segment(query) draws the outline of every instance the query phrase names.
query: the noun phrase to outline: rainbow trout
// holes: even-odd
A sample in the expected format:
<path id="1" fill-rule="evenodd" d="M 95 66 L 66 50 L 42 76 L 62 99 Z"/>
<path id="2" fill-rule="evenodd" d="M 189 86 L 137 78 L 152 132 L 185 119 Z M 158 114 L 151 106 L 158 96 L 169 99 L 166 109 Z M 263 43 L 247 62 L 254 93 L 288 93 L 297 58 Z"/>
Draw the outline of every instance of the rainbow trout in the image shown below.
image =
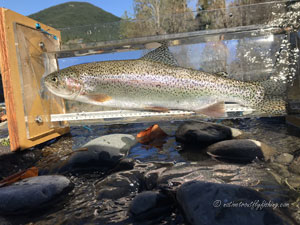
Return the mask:
<path id="1" fill-rule="evenodd" d="M 225 77 L 191 69 L 179 67 L 173 56 L 169 51 L 167 46 L 163 45 L 137 60 L 127 60 L 98 62 L 83 64 L 72 66 L 50 74 L 44 78 L 44 83 L 48 90 L 54 94 L 63 98 L 98 105 L 123 109 L 130 109 L 162 111 L 166 111 L 171 109 L 193 111 L 213 117 L 224 116 L 224 101 L 236 102 L 243 105 L 265 112 L 264 105 L 265 90 L 263 86 L 258 83 L 245 82 L 229 79 Z M 267 112 L 272 111 L 272 107 L 269 106 Z"/>

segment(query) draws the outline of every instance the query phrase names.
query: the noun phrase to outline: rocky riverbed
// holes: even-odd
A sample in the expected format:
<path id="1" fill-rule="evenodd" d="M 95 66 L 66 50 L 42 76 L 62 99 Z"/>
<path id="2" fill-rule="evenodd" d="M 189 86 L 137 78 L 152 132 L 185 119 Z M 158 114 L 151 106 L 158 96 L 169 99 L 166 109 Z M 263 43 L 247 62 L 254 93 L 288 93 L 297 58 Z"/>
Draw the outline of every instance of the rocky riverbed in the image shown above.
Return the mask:
<path id="1" fill-rule="evenodd" d="M 4 149 L 0 157 L 0 179 L 33 166 L 38 168 L 40 176 L 28 178 L 9 185 L 0 187 L 0 224 L 295 224 L 300 223 L 300 174 L 299 170 L 300 158 L 300 130 L 286 125 L 284 118 L 262 118 L 209 121 L 182 121 L 158 123 L 159 127 L 168 135 L 160 140 L 142 144 L 136 141 L 136 134 L 154 124 L 149 123 L 110 125 L 73 126 L 69 134 L 27 151 L 16 153 L 11 153 Z M 5 136 L 7 131 L 3 126 L 0 135 Z"/>

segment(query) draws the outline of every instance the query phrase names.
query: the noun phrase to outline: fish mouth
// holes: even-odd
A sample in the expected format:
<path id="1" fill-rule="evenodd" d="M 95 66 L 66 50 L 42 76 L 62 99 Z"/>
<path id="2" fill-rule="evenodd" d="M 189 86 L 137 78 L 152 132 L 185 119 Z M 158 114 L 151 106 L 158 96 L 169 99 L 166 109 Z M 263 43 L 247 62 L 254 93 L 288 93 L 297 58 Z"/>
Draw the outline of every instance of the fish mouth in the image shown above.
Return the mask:
<path id="1" fill-rule="evenodd" d="M 53 94 L 55 94 L 56 89 L 54 88 L 46 82 L 45 82 L 43 86 L 43 91 L 47 90 L 49 92 Z"/>

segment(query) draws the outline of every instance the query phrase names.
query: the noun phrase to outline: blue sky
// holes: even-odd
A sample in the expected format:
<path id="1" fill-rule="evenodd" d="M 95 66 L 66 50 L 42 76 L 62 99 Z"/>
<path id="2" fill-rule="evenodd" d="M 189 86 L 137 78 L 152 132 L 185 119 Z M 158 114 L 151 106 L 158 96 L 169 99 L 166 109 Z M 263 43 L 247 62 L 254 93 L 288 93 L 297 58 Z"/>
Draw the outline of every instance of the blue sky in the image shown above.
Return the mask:
<path id="1" fill-rule="evenodd" d="M 63 3 L 73 1 L 71 0 L 0 0 L 0 7 L 4 7 L 10 9 L 19 13 L 26 16 L 37 12 L 47 8 L 53 6 Z M 133 0 L 80 0 L 80 2 L 88 2 L 109 12 L 115 15 L 121 17 L 124 13 L 126 9 L 130 16 L 133 16 Z M 109 60 L 114 60 L 122 58 L 122 59 L 139 58 L 142 54 L 141 50 L 134 52 L 119 54 L 109 54 L 92 56 L 84 57 L 77 57 L 64 59 L 60 59 L 60 67 L 63 68 L 74 64 L 83 63 L 94 61 Z M 194 9 L 198 0 L 190 0 L 189 8 L 190 7 Z"/>
<path id="2" fill-rule="evenodd" d="M 0 7 L 4 7 L 12 10 L 26 16 L 30 15 L 30 14 L 38 12 L 49 7 L 63 3 L 73 1 L 71 0 L 0 0 Z M 131 17 L 133 13 L 133 0 L 78 0 L 81 2 L 88 2 L 109 12 L 117 16 L 121 17 L 124 13 L 125 9 Z M 197 0 L 191 0 L 189 5 L 191 8 L 195 8 Z"/>
<path id="3" fill-rule="evenodd" d="M 71 0 L 0 0 L 0 7 L 4 7 L 10 9 L 19 13 L 26 16 L 37 12 L 49 7 L 63 3 L 73 1 Z M 88 2 L 109 12 L 112 13 L 117 16 L 121 17 L 126 9 L 129 13 L 133 13 L 133 0 L 80 0 L 80 2 Z"/>

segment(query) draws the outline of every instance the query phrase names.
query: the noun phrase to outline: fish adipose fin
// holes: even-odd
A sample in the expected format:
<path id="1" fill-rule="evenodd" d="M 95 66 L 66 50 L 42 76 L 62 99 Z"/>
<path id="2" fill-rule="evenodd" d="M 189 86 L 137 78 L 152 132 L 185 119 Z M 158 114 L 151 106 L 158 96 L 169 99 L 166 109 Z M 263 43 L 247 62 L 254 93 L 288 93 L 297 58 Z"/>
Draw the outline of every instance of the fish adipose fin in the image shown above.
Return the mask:
<path id="1" fill-rule="evenodd" d="M 225 106 L 224 102 L 217 102 L 207 107 L 197 111 L 197 113 L 203 114 L 208 116 L 211 117 L 226 117 Z"/>
<path id="2" fill-rule="evenodd" d="M 139 58 L 142 60 L 146 60 L 150 61 L 163 63 L 167 65 L 174 66 L 178 66 L 178 64 L 175 58 L 171 52 L 170 52 L 166 43 L 164 41 L 161 46 L 143 56 L 143 57 Z"/>
<path id="3" fill-rule="evenodd" d="M 229 74 L 227 72 L 221 71 L 216 73 L 215 74 L 215 75 L 226 78 L 229 78 Z"/>
<path id="4" fill-rule="evenodd" d="M 112 99 L 110 96 L 103 94 L 96 94 L 98 95 L 94 94 L 96 95 L 86 95 L 86 97 L 93 101 L 100 102 L 104 102 L 108 101 Z"/>
<path id="5" fill-rule="evenodd" d="M 145 110 L 159 112 L 167 112 L 170 110 L 167 108 L 155 106 L 149 106 L 151 107 L 146 107 Z"/>

